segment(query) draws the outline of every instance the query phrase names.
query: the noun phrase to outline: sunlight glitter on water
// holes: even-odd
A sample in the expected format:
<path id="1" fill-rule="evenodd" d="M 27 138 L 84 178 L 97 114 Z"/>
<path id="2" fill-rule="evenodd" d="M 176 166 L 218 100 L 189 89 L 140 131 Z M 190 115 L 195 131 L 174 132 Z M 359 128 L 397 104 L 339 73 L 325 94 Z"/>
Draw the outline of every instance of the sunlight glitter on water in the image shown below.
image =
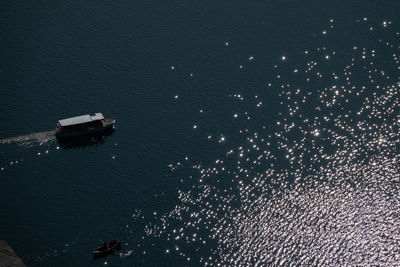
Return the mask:
<path id="1" fill-rule="evenodd" d="M 289 71 L 274 65 L 278 75 L 266 82 L 267 88 L 273 86 L 280 90 L 281 104 L 287 111 L 280 112 L 275 133 L 270 133 L 261 125 L 257 131 L 239 128 L 238 132 L 242 133 L 242 141 L 237 147 L 228 149 L 224 158 L 219 156 L 209 164 L 193 164 L 193 173 L 199 177 L 199 183 L 186 190 L 178 190 L 180 204 L 168 213 L 161 216 L 161 221 L 152 234 L 160 238 L 166 238 L 175 249 L 166 248 L 166 254 L 175 253 L 185 258 L 193 255 L 178 248 L 188 244 L 201 252 L 211 240 L 218 245 L 206 255 L 199 256 L 199 264 L 204 265 L 277 265 L 290 264 L 313 265 L 390 265 L 398 263 L 400 256 L 397 248 L 400 241 L 398 216 L 400 180 L 398 118 L 400 85 L 399 80 L 398 39 L 385 40 L 379 37 L 373 47 L 349 42 L 347 52 L 351 56 L 342 60 L 342 65 L 332 64 L 337 60 L 325 51 L 340 51 L 334 47 L 323 46 L 314 50 L 308 48 L 304 53 L 304 62 Z M 236 104 L 242 107 L 252 105 L 245 94 L 232 94 Z M 248 120 L 257 115 L 254 110 L 249 109 L 245 114 Z M 261 106 L 262 101 L 257 100 L 255 108 Z M 286 56 L 282 56 L 280 61 L 287 61 Z M 238 114 L 234 113 L 233 117 L 239 119 Z M 223 180 L 224 186 L 218 185 Z"/>

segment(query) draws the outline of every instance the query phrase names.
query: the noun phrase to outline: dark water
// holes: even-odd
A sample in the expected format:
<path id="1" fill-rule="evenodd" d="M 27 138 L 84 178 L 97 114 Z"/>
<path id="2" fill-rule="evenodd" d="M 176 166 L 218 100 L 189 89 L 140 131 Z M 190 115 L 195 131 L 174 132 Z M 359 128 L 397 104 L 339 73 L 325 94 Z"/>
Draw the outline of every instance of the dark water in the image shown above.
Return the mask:
<path id="1" fill-rule="evenodd" d="M 253 266 L 298 264 L 303 265 L 397 265 L 400 259 L 399 108 L 400 1 L 196 1 L 23 1 L 4 3 L 0 9 L 0 93 L 0 239 L 6 239 L 28 266 L 133 266 L 238 265 Z M 85 146 L 61 146 L 54 138 L 52 132 L 58 119 L 99 111 L 117 120 L 117 131 L 101 140 L 94 140 Z M 118 238 L 124 241 L 121 252 L 102 260 L 92 261 L 91 250 L 98 245 L 98 241 Z"/>

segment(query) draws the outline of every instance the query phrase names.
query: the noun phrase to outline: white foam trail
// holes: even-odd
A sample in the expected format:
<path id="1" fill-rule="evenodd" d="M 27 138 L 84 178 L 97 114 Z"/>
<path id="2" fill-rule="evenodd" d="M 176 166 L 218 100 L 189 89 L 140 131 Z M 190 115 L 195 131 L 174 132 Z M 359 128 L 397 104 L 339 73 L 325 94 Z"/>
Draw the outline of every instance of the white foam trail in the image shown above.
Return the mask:
<path id="1" fill-rule="evenodd" d="M 126 253 L 119 253 L 120 257 L 120 258 L 124 258 L 130 256 L 133 252 L 133 250 L 130 250 Z"/>
<path id="2" fill-rule="evenodd" d="M 29 145 L 33 143 L 39 143 L 39 145 L 52 141 L 56 139 L 54 130 L 50 131 L 48 131 L 32 133 L 27 135 L 20 136 L 7 138 L 3 139 L 0 140 L 0 144 L 8 144 L 17 143 L 21 146 L 25 146 Z"/>

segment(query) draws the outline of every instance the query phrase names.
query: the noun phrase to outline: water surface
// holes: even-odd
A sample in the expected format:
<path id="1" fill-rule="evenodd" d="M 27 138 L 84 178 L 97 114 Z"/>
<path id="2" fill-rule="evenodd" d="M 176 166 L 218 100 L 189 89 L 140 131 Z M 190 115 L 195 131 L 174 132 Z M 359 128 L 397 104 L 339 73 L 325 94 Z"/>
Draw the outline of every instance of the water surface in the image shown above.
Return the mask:
<path id="1" fill-rule="evenodd" d="M 399 3 L 395 1 L 350 1 L 314 1 L 192 2 L 68 1 L 28 2 L 7 3 L 1 11 L 1 85 L 0 111 L 0 212 L 0 239 L 6 239 L 28 266 L 148 265 L 274 265 L 283 264 L 316 265 L 393 265 L 399 261 L 398 189 L 399 111 Z M 101 140 L 92 140 L 84 146 L 62 146 L 52 135 L 57 119 L 95 112 L 117 119 L 117 131 Z M 124 243 L 120 253 L 102 260 L 92 261 L 91 252 L 101 240 L 109 240 L 119 237 Z"/>

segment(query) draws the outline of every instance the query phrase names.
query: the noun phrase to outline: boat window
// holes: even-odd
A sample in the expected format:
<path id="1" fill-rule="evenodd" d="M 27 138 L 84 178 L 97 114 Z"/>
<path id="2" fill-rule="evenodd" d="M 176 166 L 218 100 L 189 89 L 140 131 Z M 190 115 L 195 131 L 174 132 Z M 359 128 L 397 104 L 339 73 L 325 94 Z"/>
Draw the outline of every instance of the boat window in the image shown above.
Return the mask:
<path id="1" fill-rule="evenodd" d="M 66 130 L 80 130 L 85 129 L 89 127 L 103 126 L 102 125 L 102 121 L 100 120 L 95 120 L 97 121 L 93 121 L 85 123 L 78 124 L 66 126 L 64 127 L 62 127 Z"/>

